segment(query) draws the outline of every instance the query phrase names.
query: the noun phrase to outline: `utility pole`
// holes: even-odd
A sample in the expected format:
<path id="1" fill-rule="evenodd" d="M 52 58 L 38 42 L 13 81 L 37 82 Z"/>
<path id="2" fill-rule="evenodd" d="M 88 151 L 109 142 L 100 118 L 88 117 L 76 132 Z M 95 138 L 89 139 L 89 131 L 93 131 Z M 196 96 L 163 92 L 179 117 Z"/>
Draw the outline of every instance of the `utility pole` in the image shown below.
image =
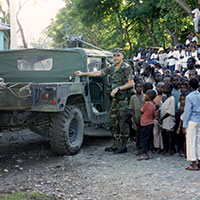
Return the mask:
<path id="1" fill-rule="evenodd" d="M 17 49 L 17 28 L 16 13 L 16 1 L 18 0 L 10 0 L 10 27 L 11 25 L 10 29 L 11 41 L 10 49 Z"/>

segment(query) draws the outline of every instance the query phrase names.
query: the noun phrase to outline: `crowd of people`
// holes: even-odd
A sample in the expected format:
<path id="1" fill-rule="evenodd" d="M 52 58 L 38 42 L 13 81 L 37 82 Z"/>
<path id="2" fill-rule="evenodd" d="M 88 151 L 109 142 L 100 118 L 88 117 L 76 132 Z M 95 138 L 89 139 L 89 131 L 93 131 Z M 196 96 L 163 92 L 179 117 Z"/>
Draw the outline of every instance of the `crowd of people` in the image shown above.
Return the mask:
<path id="1" fill-rule="evenodd" d="M 186 157 L 192 163 L 185 169 L 192 170 L 200 170 L 200 95 L 199 91 L 200 69 L 199 71 L 200 61 L 200 50 L 198 47 L 195 32 L 189 34 L 185 45 L 177 44 L 173 47 L 166 49 L 160 49 L 156 53 L 155 49 L 143 49 L 133 58 L 134 64 L 133 68 L 126 64 L 123 60 L 123 53 L 118 50 L 113 52 L 113 57 L 114 65 L 103 69 L 99 71 L 84 72 L 76 71 L 74 75 L 83 76 L 105 76 L 110 75 L 111 79 L 111 87 L 110 128 L 113 138 L 113 142 L 112 146 L 105 148 L 105 151 L 117 154 L 122 153 L 126 153 L 127 149 L 126 145 L 129 138 L 136 141 L 136 145 L 138 161 L 152 159 L 155 151 L 164 155 L 172 155 L 177 152 L 181 157 Z M 128 91 L 134 89 L 134 95 L 128 97 Z"/>
<path id="2" fill-rule="evenodd" d="M 174 46 L 169 47 L 165 49 L 161 48 L 140 48 L 138 53 L 133 57 L 134 64 L 138 64 L 136 69 L 134 70 L 139 71 L 137 70 L 141 68 L 139 67 L 145 63 L 148 63 L 159 67 L 163 69 L 167 68 L 174 72 L 175 71 L 180 73 L 181 72 L 185 72 L 187 69 L 187 64 L 188 58 L 194 58 L 196 61 L 196 69 L 199 73 L 200 61 L 200 49 L 198 46 L 197 37 L 195 32 L 190 32 L 187 37 L 185 44 L 182 44 L 178 43 Z"/>
<path id="3" fill-rule="evenodd" d="M 153 49 L 146 49 L 146 53 L 143 48 L 133 59 L 135 63 L 134 78 L 134 84 L 135 94 L 131 97 L 129 107 L 132 114 L 132 126 L 131 137 L 135 137 L 136 143 L 137 155 L 141 155 L 137 160 L 144 160 L 151 159 L 153 151 L 158 153 L 170 155 L 177 153 L 193 163 L 185 169 L 192 170 L 199 170 L 200 166 L 200 87 L 199 83 L 200 79 L 200 50 L 197 44 L 197 40 L 193 31 L 189 34 L 185 45 L 178 44 L 177 45 L 166 50 L 161 49 L 157 52 Z"/>

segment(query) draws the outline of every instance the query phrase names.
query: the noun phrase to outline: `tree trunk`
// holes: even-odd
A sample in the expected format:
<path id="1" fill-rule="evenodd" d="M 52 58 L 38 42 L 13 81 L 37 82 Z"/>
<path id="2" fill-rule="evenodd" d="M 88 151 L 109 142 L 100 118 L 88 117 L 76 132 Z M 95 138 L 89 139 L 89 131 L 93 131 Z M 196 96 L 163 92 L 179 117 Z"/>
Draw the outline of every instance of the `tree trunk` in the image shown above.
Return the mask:
<path id="1" fill-rule="evenodd" d="M 176 37 L 172 32 L 173 31 L 170 31 L 168 27 L 164 24 L 161 22 L 160 23 L 166 31 L 170 34 L 173 39 L 174 42 L 172 43 L 176 43 L 177 40 Z"/>
<path id="2" fill-rule="evenodd" d="M 17 22 L 21 36 L 22 41 L 23 45 L 24 48 L 28 48 L 25 37 L 23 29 L 21 24 L 18 19 L 18 15 L 16 18 L 17 18 Z"/>
<path id="3" fill-rule="evenodd" d="M 190 8 L 187 3 L 186 3 L 182 0 L 173 0 L 178 4 L 187 12 L 191 19 L 193 19 L 193 17 L 191 13 L 192 10 Z"/>

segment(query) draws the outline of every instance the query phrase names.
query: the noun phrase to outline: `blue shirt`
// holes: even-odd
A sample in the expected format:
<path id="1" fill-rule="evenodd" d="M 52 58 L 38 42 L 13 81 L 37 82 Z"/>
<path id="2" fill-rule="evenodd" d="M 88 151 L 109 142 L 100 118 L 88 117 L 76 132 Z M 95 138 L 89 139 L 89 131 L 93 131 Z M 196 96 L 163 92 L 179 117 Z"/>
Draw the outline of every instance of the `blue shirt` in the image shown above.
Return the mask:
<path id="1" fill-rule="evenodd" d="M 192 91 L 191 93 L 186 96 L 186 101 L 184 109 L 183 122 L 183 128 L 187 128 L 188 124 L 188 121 L 196 122 L 199 123 L 200 121 L 200 93 L 196 90 L 197 91 Z"/>
<path id="2" fill-rule="evenodd" d="M 175 113 L 178 113 L 178 105 L 180 98 L 180 90 L 178 89 L 173 88 L 172 93 L 171 93 L 173 97 L 174 95 L 175 101 Z"/>

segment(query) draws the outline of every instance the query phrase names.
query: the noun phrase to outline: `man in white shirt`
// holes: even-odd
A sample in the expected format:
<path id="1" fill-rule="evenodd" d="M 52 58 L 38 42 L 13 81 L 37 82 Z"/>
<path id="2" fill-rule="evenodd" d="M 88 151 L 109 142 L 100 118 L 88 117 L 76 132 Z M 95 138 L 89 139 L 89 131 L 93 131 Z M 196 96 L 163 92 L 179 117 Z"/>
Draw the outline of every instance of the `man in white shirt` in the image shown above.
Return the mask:
<path id="1" fill-rule="evenodd" d="M 194 28 L 195 32 L 198 32 L 198 25 L 200 17 L 200 4 L 198 4 L 198 8 L 195 9 L 191 12 L 194 16 L 193 20 L 194 24 Z"/>
<path id="2" fill-rule="evenodd" d="M 175 69 L 176 61 L 178 60 L 176 56 L 176 50 L 175 52 L 173 47 L 172 46 L 167 56 L 169 69 L 173 72 Z"/>

